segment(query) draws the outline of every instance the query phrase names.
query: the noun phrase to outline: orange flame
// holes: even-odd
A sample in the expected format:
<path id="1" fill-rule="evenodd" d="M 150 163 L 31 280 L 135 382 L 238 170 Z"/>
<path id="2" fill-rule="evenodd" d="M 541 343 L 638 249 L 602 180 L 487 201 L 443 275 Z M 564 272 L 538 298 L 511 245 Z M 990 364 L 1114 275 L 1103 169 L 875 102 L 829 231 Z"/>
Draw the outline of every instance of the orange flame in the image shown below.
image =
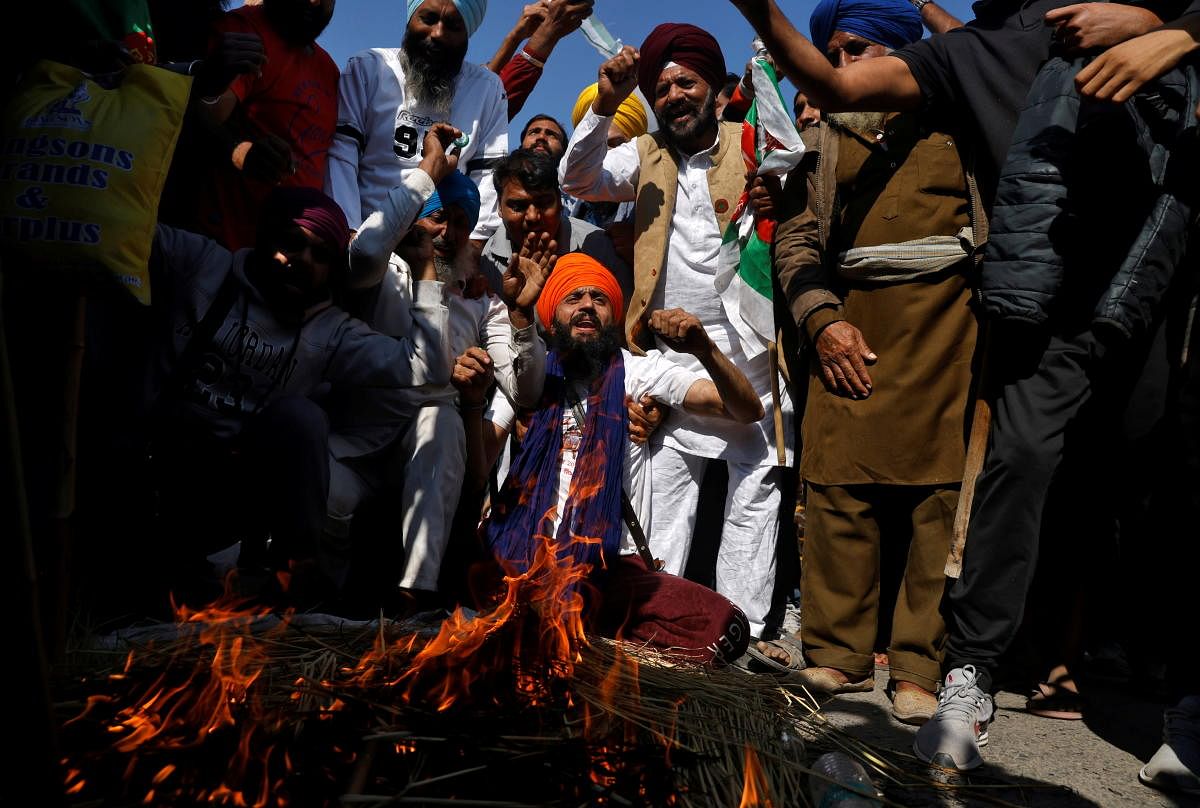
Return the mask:
<path id="1" fill-rule="evenodd" d="M 330 718 L 346 705 L 335 693 L 341 687 L 396 687 L 404 702 L 422 702 L 441 712 L 472 698 L 505 696 L 501 691 L 480 688 L 480 680 L 505 683 L 522 703 L 533 706 L 564 696 L 570 704 L 570 694 L 556 684 L 572 677 L 585 643 L 582 593 L 592 565 L 580 562 L 551 535 L 534 536 L 532 562 L 524 572 L 507 569 L 490 609 L 470 617 L 461 607 L 445 620 L 435 638 L 427 641 L 415 634 L 389 643 L 381 627 L 378 639 L 353 669 L 343 669 L 338 683 L 322 682 L 331 697 L 316 709 L 317 720 Z M 181 674 L 179 666 L 169 666 L 129 704 L 118 709 L 112 696 L 93 696 L 77 721 L 106 705 L 117 712 L 107 723 L 115 751 L 130 756 L 124 779 L 133 780 L 140 756 L 153 752 L 197 748 L 216 732 L 237 733 L 235 748 L 220 784 L 189 788 L 189 801 L 261 808 L 286 806 L 287 798 L 278 793 L 283 780 L 270 779 L 292 769 L 286 751 L 272 744 L 284 721 L 283 713 L 263 705 L 255 686 L 268 670 L 270 636 L 256 636 L 254 623 L 269 613 L 267 609 L 252 609 L 228 596 L 201 610 L 178 607 L 177 622 L 193 631 L 198 645 L 211 649 L 211 660 Z M 143 799 L 149 805 L 180 794 L 182 776 L 172 764 L 158 768 Z M 637 662 L 620 652 L 605 685 L 608 700 L 627 693 L 631 678 L 636 689 Z M 598 485 L 579 485 L 573 496 L 596 496 Z M 135 660 L 131 651 L 122 672 L 113 679 L 129 679 Z M 84 786 L 78 773 L 64 784 L 74 794 Z M 571 543 L 599 544 L 598 537 L 572 536 Z M 287 631 L 287 619 L 270 633 Z M 290 703 L 300 703 L 298 691 Z M 627 738 L 637 730 L 626 727 Z"/>
<path id="2" fill-rule="evenodd" d="M 224 782 L 212 790 L 195 795 L 202 801 L 258 808 L 286 805 L 286 799 L 276 793 L 269 780 L 274 747 L 261 741 L 259 733 L 277 731 L 281 719 L 273 717 L 257 697 L 253 687 L 270 662 L 266 642 L 253 634 L 254 622 L 270 613 L 266 608 L 245 608 L 245 604 L 227 596 L 198 611 L 184 606 L 176 608 L 177 624 L 194 632 L 197 644 L 213 649 L 211 662 L 200 661 L 178 682 L 178 673 L 170 665 L 128 705 L 118 710 L 106 729 L 114 736 L 113 749 L 130 756 L 125 779 L 131 779 L 140 753 L 190 749 L 201 745 L 212 734 L 227 728 L 239 733 L 235 751 L 227 767 Z M 171 781 L 177 767 L 167 764 L 154 775 L 151 788 L 142 799 L 144 804 L 156 804 L 174 789 Z M 109 696 L 91 696 L 77 721 L 115 700 Z M 112 676 L 113 681 L 127 679 L 134 663 L 134 652 L 130 652 L 122 672 Z M 68 793 L 78 792 L 83 782 L 67 782 Z M 288 624 L 286 619 L 270 633 L 282 633 Z"/>
<path id="3" fill-rule="evenodd" d="M 550 680 L 570 678 L 586 640 L 582 614 L 584 597 L 577 591 L 590 571 L 590 565 L 574 563 L 570 557 L 561 558 L 555 540 L 541 535 L 535 539 L 534 560 L 525 572 L 504 575 L 500 593 L 489 611 L 471 616 L 460 607 L 443 623 L 437 635 L 411 656 L 420 639 L 414 635 L 389 644 L 381 637 L 350 673 L 353 684 L 399 686 L 405 702 L 424 702 L 441 712 L 472 696 L 472 689 L 481 679 L 496 680 L 499 673 L 512 671 L 516 693 L 532 706 L 546 699 Z M 388 675 L 396 662 L 408 664 L 395 675 Z"/>
<path id="4" fill-rule="evenodd" d="M 757 755 L 748 743 L 745 747 L 744 782 L 742 795 L 738 808 L 773 808 L 770 791 L 764 772 Z"/>

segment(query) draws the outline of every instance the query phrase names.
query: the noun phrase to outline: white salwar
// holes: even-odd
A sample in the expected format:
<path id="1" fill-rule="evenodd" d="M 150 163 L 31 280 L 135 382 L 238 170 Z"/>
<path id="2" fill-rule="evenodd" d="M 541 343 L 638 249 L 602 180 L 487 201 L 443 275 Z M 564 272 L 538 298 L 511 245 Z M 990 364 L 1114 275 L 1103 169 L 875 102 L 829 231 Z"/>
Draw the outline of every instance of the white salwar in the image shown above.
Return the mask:
<path id="1" fill-rule="evenodd" d="M 405 563 L 399 587 L 435 591 L 465 473 L 466 445 L 456 390 L 449 384 L 387 390 L 374 388 L 343 391 L 331 413 L 331 472 L 327 532 L 334 540 L 347 538 L 354 512 L 367 497 L 386 489 L 401 489 L 402 535 Z M 382 273 L 379 296 L 368 324 L 380 332 L 395 336 L 411 331 L 414 296 L 434 282 L 414 281 L 406 263 L 392 252 L 435 188 L 427 173 L 416 168 L 384 197 L 380 208 L 367 217 L 351 246 L 352 275 L 370 280 Z M 467 299 L 456 284 L 448 284 L 445 291 L 449 313 L 445 337 L 449 362 L 472 346 L 484 347 L 492 359 L 497 385 L 522 406 L 533 406 L 540 398 L 545 375 L 545 346 L 534 325 L 514 330 L 505 304 L 492 294 Z M 337 578 L 345 569 L 330 571 Z"/>

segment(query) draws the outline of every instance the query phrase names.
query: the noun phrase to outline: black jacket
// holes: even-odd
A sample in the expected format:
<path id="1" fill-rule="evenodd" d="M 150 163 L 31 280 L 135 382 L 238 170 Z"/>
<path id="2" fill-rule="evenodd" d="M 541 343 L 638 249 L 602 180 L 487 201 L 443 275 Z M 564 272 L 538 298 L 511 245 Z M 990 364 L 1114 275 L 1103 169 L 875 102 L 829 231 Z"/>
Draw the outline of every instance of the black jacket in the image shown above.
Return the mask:
<path id="1" fill-rule="evenodd" d="M 1171 71 L 1120 105 L 1080 99 L 1073 78 L 1088 60 L 1053 58 L 1041 69 L 1029 92 L 1000 178 L 981 282 L 984 315 L 996 320 L 1037 325 L 1094 325 L 1101 334 L 1131 338 L 1145 333 L 1153 322 L 1185 248 L 1196 188 L 1197 123 L 1194 114 L 1200 94 L 1196 71 L 1190 65 Z"/>

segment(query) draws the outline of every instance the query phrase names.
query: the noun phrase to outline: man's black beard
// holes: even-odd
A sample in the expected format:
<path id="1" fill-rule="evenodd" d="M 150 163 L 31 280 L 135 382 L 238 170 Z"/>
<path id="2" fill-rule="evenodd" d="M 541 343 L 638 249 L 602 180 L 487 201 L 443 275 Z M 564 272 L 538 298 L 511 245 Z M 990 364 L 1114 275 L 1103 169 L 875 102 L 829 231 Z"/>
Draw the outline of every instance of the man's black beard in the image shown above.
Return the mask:
<path id="1" fill-rule="evenodd" d="M 617 325 L 602 326 L 593 339 L 581 340 L 571 337 L 569 325 L 556 321 L 554 332 L 550 336 L 550 347 L 558 353 L 566 376 L 570 380 L 590 383 L 600 376 L 612 356 L 620 349 L 621 331 Z"/>
<path id="2" fill-rule="evenodd" d="M 285 323 L 296 324 L 303 322 L 305 312 L 313 306 L 329 300 L 331 296 L 331 288 L 312 289 L 298 292 L 288 288 L 284 281 L 282 270 L 267 260 L 261 260 L 258 256 L 272 255 L 275 251 L 273 247 L 265 248 L 260 244 L 246 262 L 246 271 L 248 280 L 261 295 L 274 315 Z"/>
<path id="3" fill-rule="evenodd" d="M 419 103 L 430 106 L 439 111 L 449 111 L 453 95 L 454 81 L 461 69 L 467 50 L 466 42 L 459 51 L 453 51 L 431 42 L 428 38 L 414 39 L 411 34 L 406 33 L 400 54 L 407 88 L 416 98 Z"/>
<path id="4" fill-rule="evenodd" d="M 306 0 L 264 0 L 264 11 L 271 23 L 285 40 L 294 45 L 310 45 L 324 31 L 332 18 L 332 12 L 327 12 L 320 6 L 313 6 Z"/>
<path id="5" fill-rule="evenodd" d="M 695 138 L 708 127 L 716 125 L 717 121 L 715 111 L 715 93 L 710 89 L 704 101 L 698 108 L 689 101 L 678 102 L 674 107 L 664 108 L 662 118 L 656 110 L 655 115 L 659 128 L 664 134 L 667 140 L 676 148 L 681 148 L 680 143 Z M 666 115 L 686 104 L 694 112 L 693 119 L 691 123 L 677 129 L 667 122 Z"/>

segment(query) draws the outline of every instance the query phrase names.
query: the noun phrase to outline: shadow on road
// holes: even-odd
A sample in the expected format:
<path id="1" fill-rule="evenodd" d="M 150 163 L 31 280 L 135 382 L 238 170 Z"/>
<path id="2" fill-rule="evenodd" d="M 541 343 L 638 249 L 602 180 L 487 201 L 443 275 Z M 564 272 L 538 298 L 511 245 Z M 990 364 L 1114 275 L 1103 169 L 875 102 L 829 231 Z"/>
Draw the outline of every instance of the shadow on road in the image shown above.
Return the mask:
<path id="1" fill-rule="evenodd" d="M 881 756 L 902 770 L 902 774 L 891 779 L 877 771 L 871 774 L 889 800 L 904 806 L 951 808 L 964 806 L 1005 805 L 1027 806 L 1031 808 L 1100 808 L 1099 804 L 1078 794 L 1067 787 L 1016 774 L 991 761 L 973 772 L 963 773 L 927 766 L 910 753 L 914 729 L 897 725 L 890 716 L 889 710 L 872 701 L 849 698 L 834 698 L 823 704 L 822 711 L 833 723 L 856 738 L 879 748 Z M 833 736 L 813 741 L 813 751 L 822 752 L 836 747 Z"/>

